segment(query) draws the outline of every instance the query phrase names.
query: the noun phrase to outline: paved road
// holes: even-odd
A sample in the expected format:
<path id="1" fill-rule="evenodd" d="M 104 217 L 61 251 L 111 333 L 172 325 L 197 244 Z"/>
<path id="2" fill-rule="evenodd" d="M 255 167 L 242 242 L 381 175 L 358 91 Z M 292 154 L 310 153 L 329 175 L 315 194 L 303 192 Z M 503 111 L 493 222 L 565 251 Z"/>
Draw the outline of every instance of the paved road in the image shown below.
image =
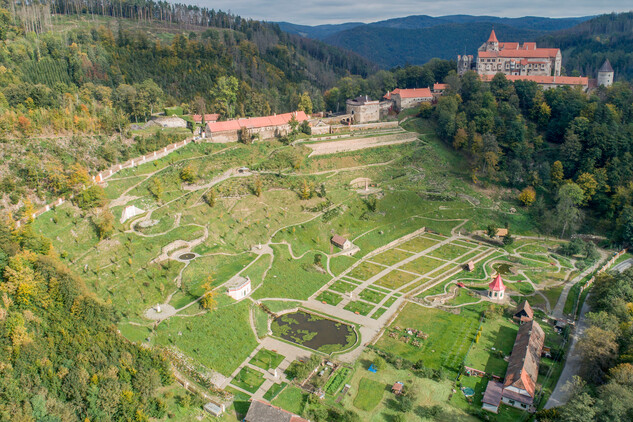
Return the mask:
<path id="1" fill-rule="evenodd" d="M 566 384 L 572 380 L 573 376 L 577 375 L 579 371 L 581 362 L 580 352 L 576 347 L 578 339 L 583 335 L 587 325 L 584 317 L 585 313 L 589 311 L 589 307 L 585 299 L 576 328 L 572 334 L 570 334 L 571 340 L 571 345 L 564 368 L 553 392 L 546 403 L 545 408 L 547 409 L 563 405 L 569 400 L 569 393 L 565 388 Z"/>
<path id="2" fill-rule="evenodd" d="M 553 392 L 544 407 L 547 409 L 563 405 L 569 400 L 569 394 L 565 388 L 566 384 L 572 380 L 573 376 L 579 373 L 581 361 L 580 351 L 576 347 L 578 339 L 583 335 L 587 327 L 587 323 L 585 320 L 585 313 L 589 311 L 587 300 L 585 300 L 575 329 L 571 336 L 571 344 L 567 359 L 564 368 Z M 633 258 L 614 266 L 613 270 L 622 272 L 629 268 L 633 265 Z"/>

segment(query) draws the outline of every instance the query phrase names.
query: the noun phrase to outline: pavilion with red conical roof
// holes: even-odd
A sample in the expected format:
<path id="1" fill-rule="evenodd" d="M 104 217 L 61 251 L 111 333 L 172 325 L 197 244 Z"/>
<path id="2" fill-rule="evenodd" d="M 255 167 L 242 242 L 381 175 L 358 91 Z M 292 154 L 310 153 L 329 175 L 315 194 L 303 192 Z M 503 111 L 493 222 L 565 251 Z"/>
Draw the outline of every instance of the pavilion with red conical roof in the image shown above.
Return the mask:
<path id="1" fill-rule="evenodd" d="M 494 300 L 500 300 L 504 298 L 506 288 L 501 278 L 501 274 L 497 274 L 497 275 L 491 283 L 489 283 L 488 293 L 488 297 Z"/>

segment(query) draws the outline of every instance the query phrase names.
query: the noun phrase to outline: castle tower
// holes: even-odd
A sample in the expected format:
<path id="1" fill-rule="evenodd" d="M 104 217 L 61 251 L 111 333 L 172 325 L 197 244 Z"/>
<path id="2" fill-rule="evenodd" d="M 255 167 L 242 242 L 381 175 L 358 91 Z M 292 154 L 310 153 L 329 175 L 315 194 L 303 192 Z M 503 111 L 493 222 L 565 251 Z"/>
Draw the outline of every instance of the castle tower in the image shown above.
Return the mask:
<path id="1" fill-rule="evenodd" d="M 599 87 L 601 85 L 606 87 L 610 87 L 613 83 L 614 77 L 614 71 L 608 59 L 606 59 L 604 63 L 601 67 L 598 72 L 598 77 L 597 79 Z"/>
<path id="2" fill-rule="evenodd" d="M 486 51 L 499 51 L 499 43 L 495 33 L 494 28 L 493 28 L 489 37 L 489 38 L 486 43 Z"/>

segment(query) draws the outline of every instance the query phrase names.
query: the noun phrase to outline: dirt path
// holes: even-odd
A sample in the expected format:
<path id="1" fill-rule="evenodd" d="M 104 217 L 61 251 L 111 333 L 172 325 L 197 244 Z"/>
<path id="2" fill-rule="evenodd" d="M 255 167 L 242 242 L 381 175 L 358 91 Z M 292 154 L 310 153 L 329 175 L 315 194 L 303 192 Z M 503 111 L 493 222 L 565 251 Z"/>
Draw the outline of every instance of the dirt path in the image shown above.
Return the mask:
<path id="1" fill-rule="evenodd" d="M 333 154 L 343 152 L 354 151 L 369 148 L 398 144 L 416 141 L 418 138 L 418 134 L 409 132 L 400 134 L 358 139 L 352 139 L 340 141 L 329 141 L 311 144 L 305 144 L 314 151 L 308 156 L 313 156 Z"/>

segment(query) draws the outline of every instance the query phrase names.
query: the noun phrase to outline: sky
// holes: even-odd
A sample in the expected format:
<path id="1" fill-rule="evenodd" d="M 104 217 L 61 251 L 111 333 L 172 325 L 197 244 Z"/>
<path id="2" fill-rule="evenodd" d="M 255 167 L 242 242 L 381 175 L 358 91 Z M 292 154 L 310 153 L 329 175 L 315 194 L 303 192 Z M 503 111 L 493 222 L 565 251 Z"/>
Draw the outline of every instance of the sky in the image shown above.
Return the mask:
<path id="1" fill-rule="evenodd" d="M 633 10 L 633 5 L 630 0 L 560 0 L 556 1 L 546 0 L 538 0 L 524 1 L 519 4 L 505 0 L 348 0 L 344 1 L 326 0 L 313 1 L 289 0 L 266 1 L 232 0 L 171 0 L 231 12 L 246 18 L 270 21 L 284 21 L 306 25 L 313 25 L 350 22 L 373 22 L 386 19 L 414 15 L 424 15 L 437 16 L 457 14 L 486 15 L 505 17 L 537 16 L 558 17 L 575 17 Z"/>

